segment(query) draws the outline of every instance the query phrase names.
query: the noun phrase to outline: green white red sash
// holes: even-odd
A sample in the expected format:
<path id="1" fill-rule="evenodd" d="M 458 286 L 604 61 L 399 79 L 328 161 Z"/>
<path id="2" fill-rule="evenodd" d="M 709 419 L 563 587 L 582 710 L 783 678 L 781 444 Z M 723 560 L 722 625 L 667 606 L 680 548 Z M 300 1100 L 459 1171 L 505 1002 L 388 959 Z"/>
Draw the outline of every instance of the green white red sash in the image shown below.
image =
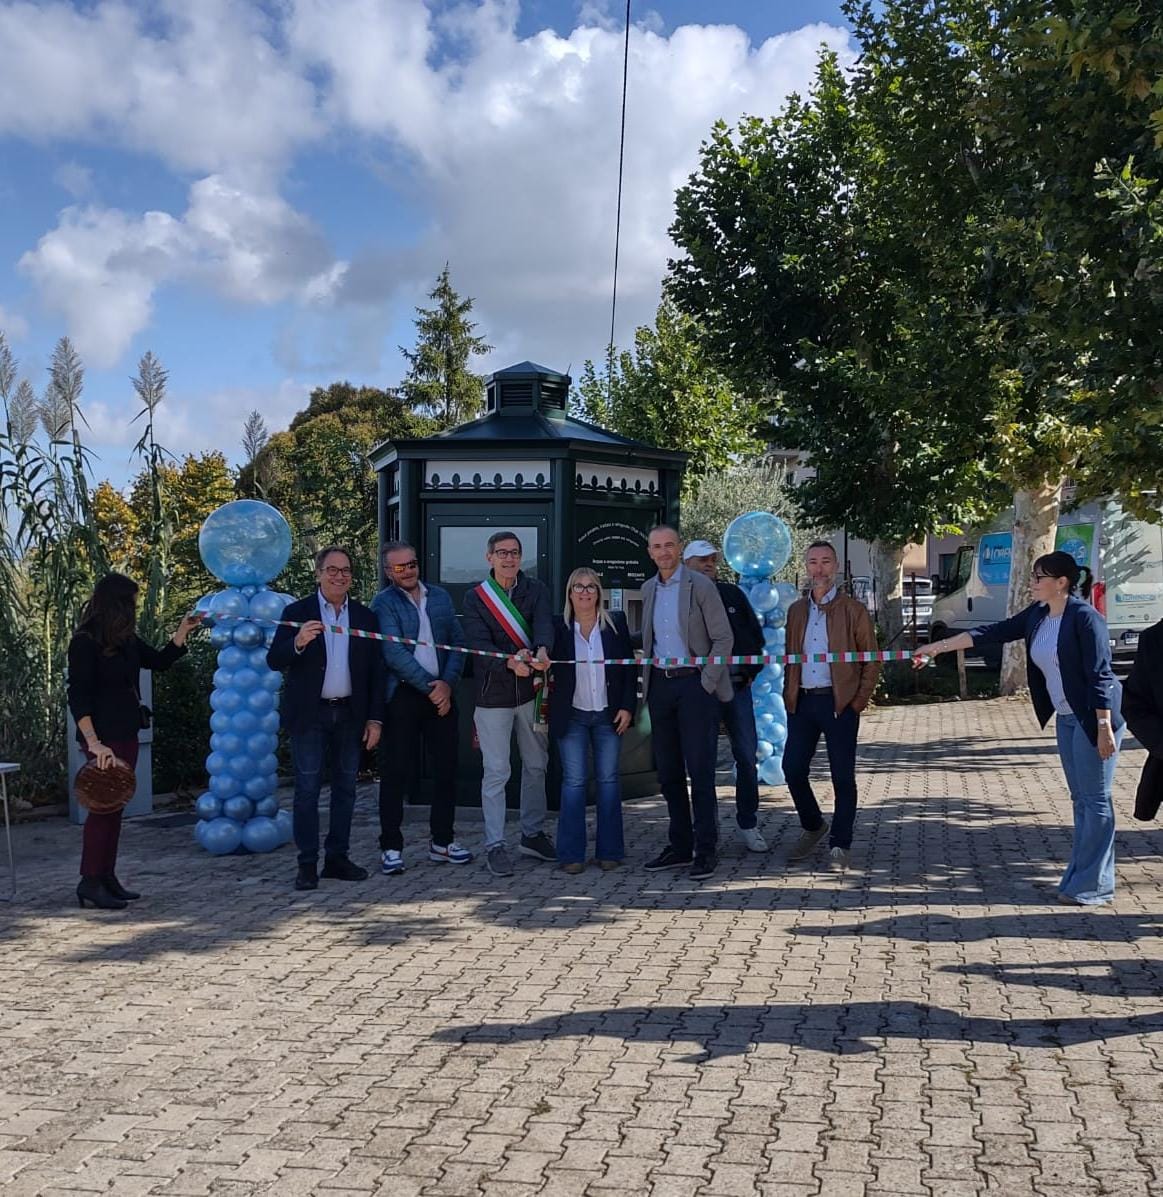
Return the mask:
<path id="1" fill-rule="evenodd" d="M 532 649 L 532 630 L 529 623 L 513 603 L 505 589 L 490 575 L 476 587 L 476 593 L 518 649 Z"/>

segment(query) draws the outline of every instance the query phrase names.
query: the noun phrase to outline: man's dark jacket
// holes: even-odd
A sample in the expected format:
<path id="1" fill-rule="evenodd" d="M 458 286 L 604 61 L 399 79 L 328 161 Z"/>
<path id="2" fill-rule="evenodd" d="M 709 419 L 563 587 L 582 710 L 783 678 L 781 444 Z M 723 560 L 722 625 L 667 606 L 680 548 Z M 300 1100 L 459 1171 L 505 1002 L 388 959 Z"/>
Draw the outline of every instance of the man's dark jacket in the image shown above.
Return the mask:
<path id="1" fill-rule="evenodd" d="M 472 657 L 475 684 L 475 706 L 486 708 L 516 708 L 534 699 L 534 677 L 520 678 L 507 667 L 506 660 L 486 657 Z M 532 653 L 543 647 L 550 650 L 554 639 L 554 624 L 548 589 L 541 583 L 519 571 L 514 585 L 508 596 L 532 630 Z M 487 607 L 474 588 L 464 598 L 462 625 L 466 647 L 514 655 L 518 647 Z"/>
<path id="2" fill-rule="evenodd" d="M 1143 768 L 1137 792 L 1134 816 L 1140 820 L 1154 819 L 1163 803 L 1163 619 L 1142 633 L 1132 669 L 1124 685 L 1123 712 L 1130 730 L 1149 754 Z"/>
<path id="3" fill-rule="evenodd" d="M 285 672 L 285 686 L 281 707 L 281 724 L 290 735 L 300 734 L 321 722 L 320 699 L 326 668 L 325 632 L 315 637 L 301 653 L 296 653 L 293 643 L 299 629 L 279 625 L 267 656 L 269 668 Z M 352 687 L 351 708 L 353 720 L 361 725 L 369 720 L 383 721 L 386 689 L 386 669 L 379 641 L 346 635 Z M 305 622 L 321 619 L 318 593 L 288 605 L 281 618 L 288 621 Z M 373 632 L 379 632 L 379 619 L 369 608 L 349 597 L 348 614 L 350 627 Z"/>
<path id="4" fill-rule="evenodd" d="M 762 625 L 742 590 L 734 584 L 716 581 L 732 630 L 734 641 L 732 655 L 761 655 L 765 647 Z M 762 671 L 763 665 L 731 665 L 730 675 L 736 690 L 753 680 Z"/>

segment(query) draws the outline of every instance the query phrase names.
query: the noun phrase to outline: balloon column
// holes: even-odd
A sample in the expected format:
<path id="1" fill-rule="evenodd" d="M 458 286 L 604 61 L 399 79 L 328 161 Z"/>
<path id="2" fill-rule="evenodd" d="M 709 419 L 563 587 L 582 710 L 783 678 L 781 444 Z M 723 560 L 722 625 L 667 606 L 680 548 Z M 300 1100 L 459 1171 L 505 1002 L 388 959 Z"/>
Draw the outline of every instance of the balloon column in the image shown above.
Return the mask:
<path id="1" fill-rule="evenodd" d="M 208 570 L 227 585 L 226 589 L 204 596 L 195 606 L 204 613 L 211 643 L 219 650 L 211 700 L 211 751 L 206 760 L 210 788 L 197 799 L 196 841 L 211 854 L 222 855 L 239 850 L 268 853 L 291 839 L 291 815 L 279 808 L 275 794 L 277 783 L 278 700 L 282 677 L 266 664 L 266 651 L 275 629 L 271 622 L 279 619 L 291 598 L 265 585 L 282 571 L 291 553 L 291 530 L 281 514 L 266 503 L 244 499 L 220 506 L 204 521 L 199 534 L 199 553 Z"/>
<path id="2" fill-rule="evenodd" d="M 780 517 L 767 512 L 755 511 L 738 516 L 727 528 L 724 537 L 724 555 L 727 562 L 740 576 L 739 583 L 764 628 L 765 654 L 783 654 L 786 650 L 786 613 L 788 605 L 797 597 L 796 588 L 788 582 L 772 583 L 770 578 L 785 565 L 792 552 L 791 533 Z M 783 664 L 767 664 L 755 679 L 751 686 L 758 737 L 758 769 L 760 780 L 769 785 L 785 785 L 782 767 L 782 754 L 787 735 L 787 715 L 782 696 Z"/>

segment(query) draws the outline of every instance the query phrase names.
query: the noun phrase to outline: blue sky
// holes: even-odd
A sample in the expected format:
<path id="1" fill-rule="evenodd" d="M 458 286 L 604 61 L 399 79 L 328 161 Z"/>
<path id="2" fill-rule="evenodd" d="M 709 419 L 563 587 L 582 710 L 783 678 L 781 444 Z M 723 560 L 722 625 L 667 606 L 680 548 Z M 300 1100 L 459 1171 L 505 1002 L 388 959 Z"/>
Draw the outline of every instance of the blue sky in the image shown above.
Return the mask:
<path id="1" fill-rule="evenodd" d="M 578 373 L 584 357 L 601 354 L 608 324 L 624 3 L 556 0 L 285 0 L 164 0 L 68 3 L 0 2 L 0 328 L 38 392 L 54 340 L 68 332 L 87 362 L 84 410 L 102 476 L 125 481 L 134 410 L 129 377 L 148 348 L 170 369 L 170 393 L 160 422 L 164 440 L 176 452 L 216 447 L 236 459 L 242 422 L 252 407 L 283 428 L 314 386 L 341 379 L 392 386 L 404 370 L 397 345 L 412 343 L 411 315 L 446 260 L 459 291 L 474 296 L 481 329 L 496 347 L 482 370 L 529 358 Z M 698 145 L 716 118 L 775 111 L 788 91 L 806 87 L 822 41 L 849 53 L 839 5 L 828 0 L 660 0 L 634 5 L 618 341 L 652 318 L 670 245 L 667 236 L 674 191 L 696 164 Z"/>

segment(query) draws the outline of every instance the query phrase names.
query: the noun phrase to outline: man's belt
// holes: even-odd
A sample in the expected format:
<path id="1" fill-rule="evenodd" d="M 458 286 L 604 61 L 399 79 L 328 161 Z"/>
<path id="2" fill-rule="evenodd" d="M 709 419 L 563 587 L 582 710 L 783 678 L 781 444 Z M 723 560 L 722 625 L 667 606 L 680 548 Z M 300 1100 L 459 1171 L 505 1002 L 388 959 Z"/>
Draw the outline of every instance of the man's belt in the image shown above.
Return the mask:
<path id="1" fill-rule="evenodd" d="M 674 679 L 687 677 L 699 674 L 700 670 L 695 667 L 652 667 L 654 671 L 661 674 L 668 679 Z"/>
<path id="2" fill-rule="evenodd" d="M 799 692 L 809 694 L 831 694 L 833 690 L 833 686 L 824 686 L 822 687 L 801 687 Z"/>

